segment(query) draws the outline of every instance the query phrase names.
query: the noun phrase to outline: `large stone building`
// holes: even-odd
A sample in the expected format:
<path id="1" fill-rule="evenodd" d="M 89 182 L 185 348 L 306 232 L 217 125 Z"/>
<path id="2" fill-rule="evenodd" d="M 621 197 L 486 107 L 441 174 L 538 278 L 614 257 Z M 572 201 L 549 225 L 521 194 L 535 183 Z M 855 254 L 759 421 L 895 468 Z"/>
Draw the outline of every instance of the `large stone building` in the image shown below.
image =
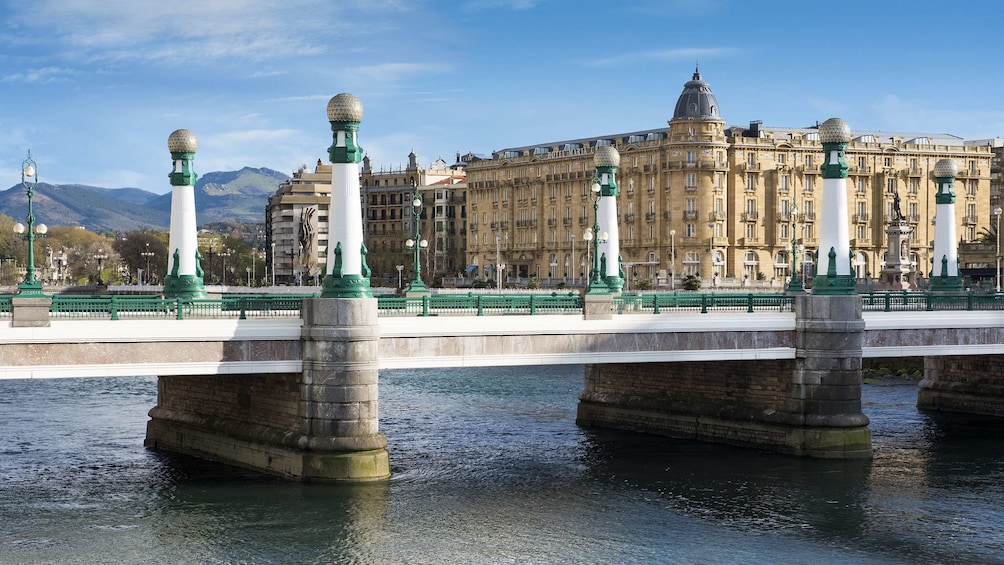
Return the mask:
<path id="1" fill-rule="evenodd" d="M 464 230 L 466 186 L 463 161 L 449 167 L 441 158 L 427 168 L 420 168 L 416 154 L 411 152 L 407 167 L 373 171 L 369 157 L 364 157 L 360 176 L 364 237 L 374 286 L 395 286 L 400 275 L 406 281 L 412 277 L 412 252 L 405 250 L 405 241 L 414 235 L 414 216 L 411 196 L 415 186 L 423 198 L 419 227 L 422 238 L 429 241 L 429 246 L 423 254 L 423 276 L 431 284 L 433 276 L 451 275 L 463 270 L 466 234 Z M 326 259 L 329 209 L 331 190 L 331 165 L 318 161 L 312 172 L 303 166 L 271 196 L 266 207 L 266 241 L 267 261 L 277 284 L 317 284 L 322 278 Z M 404 267 L 399 274 L 398 264 Z"/>
<path id="2" fill-rule="evenodd" d="M 581 280 L 588 275 L 589 252 L 582 235 L 594 222 L 590 196 L 595 148 L 613 144 L 620 152 L 618 211 L 621 253 L 629 279 L 648 279 L 662 286 L 685 275 L 699 275 L 706 279 L 773 280 L 778 284 L 791 274 L 793 245 L 801 265 L 812 261 L 819 231 L 823 155 L 817 124 L 801 128 L 765 126 L 755 121 L 746 126 L 728 126 L 709 85 L 697 71 L 685 85 L 667 127 L 504 149 L 468 164 L 468 262 L 489 277 L 496 263 L 507 264 L 507 277 Z M 883 266 L 886 227 L 899 209 L 913 230 L 911 258 L 926 277 L 933 245 L 934 179 L 930 171 L 940 158 L 958 161 L 956 231 L 964 241 L 975 240 L 990 221 L 990 166 L 993 155 L 987 145 L 967 145 L 961 137 L 945 134 L 856 131 L 847 149 L 849 217 L 853 267 L 857 278 L 877 277 Z"/>

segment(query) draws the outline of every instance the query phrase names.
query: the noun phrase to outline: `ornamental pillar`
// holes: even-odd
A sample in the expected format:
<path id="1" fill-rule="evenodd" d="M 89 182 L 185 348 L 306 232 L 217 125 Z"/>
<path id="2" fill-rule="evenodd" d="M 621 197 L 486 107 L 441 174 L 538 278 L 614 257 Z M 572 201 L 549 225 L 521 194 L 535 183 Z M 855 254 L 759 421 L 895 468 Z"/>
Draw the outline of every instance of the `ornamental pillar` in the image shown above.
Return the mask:
<path id="1" fill-rule="evenodd" d="M 824 153 L 824 162 L 821 168 L 823 180 L 821 208 L 825 211 L 821 218 L 816 275 L 813 282 L 812 295 L 855 295 L 855 280 L 851 270 L 850 246 L 846 186 L 848 166 L 845 160 L 845 152 L 851 137 L 850 126 L 841 118 L 832 118 L 825 121 L 818 130 Z"/>
<path id="2" fill-rule="evenodd" d="M 192 164 L 198 144 L 197 139 L 193 133 L 186 129 L 180 129 L 171 133 L 168 139 L 168 146 L 173 162 L 173 171 L 168 175 L 172 186 L 171 217 L 167 265 L 169 270 L 165 276 L 163 293 L 166 298 L 204 299 L 207 295 L 204 288 L 203 275 L 197 241 L 197 225 L 194 192 L 197 176 L 192 169 Z"/>
<path id="3" fill-rule="evenodd" d="M 343 93 L 335 96 L 328 102 L 327 113 L 334 141 L 327 151 L 332 164 L 331 195 L 329 210 L 329 232 L 324 282 L 321 297 L 326 298 L 365 298 L 372 297 L 370 289 L 370 270 L 367 265 L 363 233 L 359 178 L 359 165 L 363 156 L 362 148 L 357 144 L 357 134 L 363 114 L 363 106 L 357 97 L 351 94 Z"/>
<path id="4" fill-rule="evenodd" d="M 936 217 L 933 262 L 929 288 L 933 291 L 951 292 L 964 290 L 958 270 L 958 258 L 955 216 L 955 194 L 952 187 L 958 171 L 956 163 L 949 159 L 941 159 L 935 165 L 933 171 L 937 184 L 936 201 Z"/>

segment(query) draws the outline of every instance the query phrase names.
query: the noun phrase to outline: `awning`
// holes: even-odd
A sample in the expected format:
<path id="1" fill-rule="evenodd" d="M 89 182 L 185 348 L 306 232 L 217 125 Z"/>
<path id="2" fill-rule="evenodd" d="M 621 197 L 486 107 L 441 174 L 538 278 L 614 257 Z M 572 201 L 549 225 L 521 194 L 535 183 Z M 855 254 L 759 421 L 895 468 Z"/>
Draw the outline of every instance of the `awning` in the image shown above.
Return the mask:
<path id="1" fill-rule="evenodd" d="M 478 265 L 470 265 L 466 268 L 465 272 L 470 273 L 478 270 Z"/>

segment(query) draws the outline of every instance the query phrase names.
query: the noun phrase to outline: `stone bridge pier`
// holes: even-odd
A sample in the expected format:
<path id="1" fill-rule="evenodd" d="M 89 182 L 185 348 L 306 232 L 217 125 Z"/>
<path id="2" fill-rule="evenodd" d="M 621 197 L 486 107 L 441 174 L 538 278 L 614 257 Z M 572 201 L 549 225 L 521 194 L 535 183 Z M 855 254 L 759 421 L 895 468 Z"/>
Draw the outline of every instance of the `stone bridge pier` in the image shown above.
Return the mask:
<path id="1" fill-rule="evenodd" d="M 304 300 L 301 342 L 303 364 L 301 373 L 237 375 L 164 376 L 158 378 L 158 404 L 151 411 L 145 443 L 150 448 L 178 452 L 298 480 L 368 481 L 390 477 L 386 438 L 378 431 L 378 348 L 377 301 L 372 298 L 321 298 Z"/>
<path id="2" fill-rule="evenodd" d="M 632 430 L 765 449 L 802 456 L 848 459 L 870 459 L 872 452 L 868 418 L 861 411 L 861 366 L 864 325 L 860 297 L 853 295 L 819 296 L 805 294 L 796 298 L 795 358 L 746 361 L 713 361 L 587 365 L 576 421 L 581 425 Z"/>

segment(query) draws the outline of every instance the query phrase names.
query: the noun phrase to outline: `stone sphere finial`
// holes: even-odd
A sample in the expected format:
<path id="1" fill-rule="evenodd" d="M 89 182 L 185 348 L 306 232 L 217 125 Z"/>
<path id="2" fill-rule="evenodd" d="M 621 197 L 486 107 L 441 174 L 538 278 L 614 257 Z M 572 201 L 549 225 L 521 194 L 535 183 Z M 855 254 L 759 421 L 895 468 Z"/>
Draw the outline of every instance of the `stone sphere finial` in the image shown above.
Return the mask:
<path id="1" fill-rule="evenodd" d="M 819 135 L 821 143 L 848 143 L 851 139 L 851 130 L 849 125 L 843 120 L 839 118 L 830 118 L 820 125 L 819 130 Z"/>
<path id="2" fill-rule="evenodd" d="M 196 137 L 190 130 L 184 129 L 178 129 L 171 133 L 168 139 L 168 148 L 171 153 L 196 153 L 198 146 L 198 141 Z"/>
<path id="3" fill-rule="evenodd" d="M 946 178 L 950 177 L 953 178 L 957 176 L 958 168 L 956 161 L 949 159 L 942 159 L 937 161 L 933 169 L 933 173 L 936 178 Z"/>
<path id="4" fill-rule="evenodd" d="M 327 115 L 329 121 L 348 121 L 361 122 L 363 115 L 363 106 L 360 100 L 354 95 L 347 93 L 340 93 L 331 98 L 327 106 Z"/>
<path id="5" fill-rule="evenodd" d="M 620 160 L 620 156 L 618 151 L 613 145 L 607 145 L 599 147 L 595 150 L 594 159 L 594 167 L 615 167 L 619 166 Z"/>

